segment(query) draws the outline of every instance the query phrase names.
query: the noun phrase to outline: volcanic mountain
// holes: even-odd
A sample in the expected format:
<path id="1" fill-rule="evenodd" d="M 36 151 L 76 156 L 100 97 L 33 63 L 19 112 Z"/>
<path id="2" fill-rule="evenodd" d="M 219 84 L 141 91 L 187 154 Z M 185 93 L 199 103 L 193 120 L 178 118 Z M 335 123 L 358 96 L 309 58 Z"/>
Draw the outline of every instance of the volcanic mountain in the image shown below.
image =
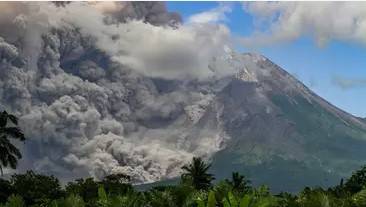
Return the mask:
<path id="1" fill-rule="evenodd" d="M 195 140 L 203 131 L 219 129 L 221 139 L 216 142 L 219 146 L 218 152 L 212 154 L 212 172 L 219 179 L 230 177 L 232 171 L 238 171 L 248 176 L 255 185 L 268 184 L 273 191 L 277 192 L 285 190 L 295 192 L 306 186 L 328 186 L 336 184 L 343 178 L 348 177 L 353 170 L 357 169 L 365 163 L 366 131 L 366 124 L 361 118 L 355 117 L 339 109 L 317 95 L 291 75 L 262 55 L 250 53 L 246 54 L 232 53 L 226 57 L 226 67 L 235 67 L 238 72 L 234 76 L 212 83 L 211 89 L 216 88 L 215 92 L 211 91 L 212 97 L 208 103 L 202 106 L 194 117 L 195 123 L 190 129 L 190 139 Z"/>
<path id="2" fill-rule="evenodd" d="M 284 190 L 297 191 L 303 186 L 321 185 L 326 186 L 339 182 L 341 178 L 349 176 L 352 171 L 364 164 L 366 137 L 366 124 L 359 118 L 353 116 L 337 108 L 314 93 L 288 73 L 263 56 L 250 54 L 236 55 L 231 59 L 244 67 L 217 95 L 213 104 L 209 106 L 202 120 L 213 120 L 216 116 L 230 139 L 226 144 L 225 148 L 214 155 L 213 162 L 213 172 L 220 177 L 228 177 L 230 171 L 244 172 L 257 184 L 263 184 L 267 183 L 276 191 Z M 220 111 L 220 116 L 217 115 L 216 111 Z"/>
<path id="3" fill-rule="evenodd" d="M 238 171 L 245 174 L 256 184 L 269 184 L 274 191 L 285 190 L 296 191 L 304 186 L 335 184 L 365 163 L 366 154 L 366 121 L 342 111 L 315 94 L 299 81 L 265 57 L 258 54 L 240 54 L 227 50 L 224 55 L 214 58 L 208 65 L 212 75 L 203 79 L 172 79 L 154 77 L 114 59 L 111 55 L 96 45 L 96 38 L 105 35 L 104 31 L 96 36 L 85 34 L 85 30 L 75 28 L 72 24 L 46 30 L 33 41 L 22 41 L 5 32 L 0 34 L 0 107 L 20 117 L 20 125 L 27 138 L 25 145 L 21 145 L 23 157 L 17 170 L 21 172 L 30 169 L 43 173 L 53 174 L 65 181 L 80 177 L 91 176 L 99 178 L 112 173 L 124 173 L 130 175 L 135 183 L 148 183 L 179 176 L 181 166 L 190 161 L 193 156 L 200 156 L 212 161 L 212 171 L 218 179 L 230 176 L 231 171 Z M 117 41 L 121 38 L 107 33 L 106 41 Z M 133 25 L 146 27 L 145 23 L 138 22 Z M 223 75 L 214 71 L 232 71 Z M 102 28 L 110 28 L 105 21 Z M 131 48 L 125 47 L 125 54 Z M 169 34 L 177 32 L 169 29 Z"/>

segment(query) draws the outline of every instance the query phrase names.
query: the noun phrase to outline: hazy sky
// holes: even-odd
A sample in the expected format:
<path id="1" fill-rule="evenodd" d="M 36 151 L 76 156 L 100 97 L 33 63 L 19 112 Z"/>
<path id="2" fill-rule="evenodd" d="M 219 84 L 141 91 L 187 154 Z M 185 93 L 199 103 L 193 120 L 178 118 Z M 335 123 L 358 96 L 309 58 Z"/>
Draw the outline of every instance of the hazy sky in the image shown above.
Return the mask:
<path id="1" fill-rule="evenodd" d="M 243 46 L 239 44 L 235 45 L 238 51 L 255 51 L 261 53 L 294 75 L 319 95 L 344 110 L 357 116 L 366 117 L 366 29 L 365 10 L 356 8 L 364 7 L 359 5 L 335 3 L 327 3 L 321 4 L 317 3 L 301 5 L 287 3 L 283 5 L 271 4 L 267 5 L 261 4 L 253 6 L 251 11 L 248 6 L 241 3 L 193 2 L 167 2 L 169 11 L 176 11 L 180 13 L 186 23 L 192 21 L 208 21 L 219 22 L 230 28 L 232 34 L 240 38 L 261 36 L 257 33 L 267 34 L 272 38 L 268 38 L 263 41 L 253 38 L 249 40 L 255 46 Z M 268 15 L 272 12 L 272 16 Z"/>

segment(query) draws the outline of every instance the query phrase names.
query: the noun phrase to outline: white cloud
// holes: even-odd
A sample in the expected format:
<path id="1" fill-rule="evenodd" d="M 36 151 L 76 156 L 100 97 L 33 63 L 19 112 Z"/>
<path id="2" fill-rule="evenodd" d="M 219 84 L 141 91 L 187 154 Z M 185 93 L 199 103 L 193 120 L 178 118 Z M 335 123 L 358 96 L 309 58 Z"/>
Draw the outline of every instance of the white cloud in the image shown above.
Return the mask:
<path id="1" fill-rule="evenodd" d="M 216 23 L 227 20 L 226 13 L 228 13 L 232 11 L 232 9 L 230 5 L 228 4 L 220 4 L 219 6 L 208 11 L 206 11 L 190 16 L 188 20 L 188 23 L 196 23 L 200 24 L 207 23 Z"/>
<path id="2" fill-rule="evenodd" d="M 345 90 L 351 89 L 353 88 L 366 87 L 366 79 L 364 78 L 348 78 L 340 76 L 333 76 L 331 81 L 332 81 L 333 84 Z"/>
<path id="3" fill-rule="evenodd" d="M 263 30 L 259 29 L 254 32 L 252 36 L 241 38 L 241 42 L 246 46 L 250 47 L 254 47 L 295 40 L 303 35 L 309 35 L 313 37 L 318 45 L 321 46 L 332 40 L 337 40 L 358 42 L 364 44 L 366 43 L 366 2 L 250 2 L 244 4 L 244 10 L 252 15 L 261 23 L 266 24 L 268 29 Z"/>

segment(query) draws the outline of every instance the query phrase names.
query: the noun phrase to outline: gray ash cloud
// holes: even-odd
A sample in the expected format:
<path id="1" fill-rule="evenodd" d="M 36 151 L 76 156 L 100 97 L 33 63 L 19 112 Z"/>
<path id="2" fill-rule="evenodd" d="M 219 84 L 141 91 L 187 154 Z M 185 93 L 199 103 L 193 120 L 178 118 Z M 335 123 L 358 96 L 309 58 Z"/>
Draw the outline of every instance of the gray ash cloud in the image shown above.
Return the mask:
<path id="1" fill-rule="evenodd" d="M 91 5 L 87 3 L 71 3 L 60 7 L 50 3 L 0 3 L 0 11 L 10 11 L 6 13 L 1 12 L 0 47 L 0 108 L 5 109 L 19 116 L 21 127 L 29 139 L 22 148 L 24 155 L 18 170 L 22 171 L 30 168 L 43 173 L 52 173 L 66 180 L 81 176 L 90 175 L 99 178 L 111 173 L 125 173 L 131 175 L 135 182 L 149 182 L 178 175 L 181 165 L 189 160 L 193 155 L 208 156 L 218 149 L 217 131 L 207 130 L 203 132 L 185 133 L 195 126 L 190 117 L 199 116 L 199 108 L 208 104 L 212 98 L 212 94 L 206 92 L 204 83 L 193 90 L 186 88 L 192 85 L 183 84 L 190 81 L 175 79 L 182 76 L 196 79 L 212 76 L 212 72 L 207 66 L 209 61 L 227 40 L 228 31 L 224 27 L 208 25 L 175 27 L 180 21 L 179 15 L 167 11 L 163 3 L 139 3 L 124 2 L 114 6 Z M 162 92 L 158 90 L 156 80 L 153 77 L 183 82 L 171 92 Z M 170 65 L 171 71 L 160 66 L 172 58 L 179 63 L 190 61 L 197 65 Z M 198 46 L 203 51 L 199 57 L 191 56 L 190 51 L 197 50 Z M 155 33 L 150 40 L 138 39 L 150 34 L 148 32 Z M 78 12 L 87 12 L 83 18 Z M 119 24 L 107 19 L 117 19 Z M 167 58 L 167 53 L 176 53 Z M 204 31 L 208 26 L 212 31 Z"/>

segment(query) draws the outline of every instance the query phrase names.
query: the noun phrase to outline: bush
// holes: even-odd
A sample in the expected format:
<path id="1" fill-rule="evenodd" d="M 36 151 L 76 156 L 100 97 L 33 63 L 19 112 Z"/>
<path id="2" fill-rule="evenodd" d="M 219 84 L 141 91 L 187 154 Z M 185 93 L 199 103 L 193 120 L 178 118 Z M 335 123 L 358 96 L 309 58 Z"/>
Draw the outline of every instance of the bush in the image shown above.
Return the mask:
<path id="1" fill-rule="evenodd" d="M 11 176 L 10 182 L 15 192 L 24 199 L 26 206 L 41 203 L 45 200 L 52 200 L 60 198 L 63 194 L 60 184 L 58 179 L 53 176 L 49 176 L 37 174 L 32 171 L 28 171 L 24 174 L 15 174 Z"/>
<path id="2" fill-rule="evenodd" d="M 8 197 L 14 193 L 14 190 L 10 182 L 10 181 L 2 179 L 0 179 L 0 203 L 5 203 L 7 201 Z"/>
<path id="3" fill-rule="evenodd" d="M 25 203 L 21 196 L 17 195 L 11 195 L 8 199 L 5 205 L 5 207 L 24 207 L 25 205 Z"/>
<path id="4" fill-rule="evenodd" d="M 86 179 L 79 179 L 74 182 L 69 182 L 66 186 L 66 194 L 69 195 L 79 195 L 85 202 L 86 200 L 86 206 L 96 206 L 96 202 L 98 197 L 98 190 L 99 184 L 92 178 L 88 178 Z"/>

